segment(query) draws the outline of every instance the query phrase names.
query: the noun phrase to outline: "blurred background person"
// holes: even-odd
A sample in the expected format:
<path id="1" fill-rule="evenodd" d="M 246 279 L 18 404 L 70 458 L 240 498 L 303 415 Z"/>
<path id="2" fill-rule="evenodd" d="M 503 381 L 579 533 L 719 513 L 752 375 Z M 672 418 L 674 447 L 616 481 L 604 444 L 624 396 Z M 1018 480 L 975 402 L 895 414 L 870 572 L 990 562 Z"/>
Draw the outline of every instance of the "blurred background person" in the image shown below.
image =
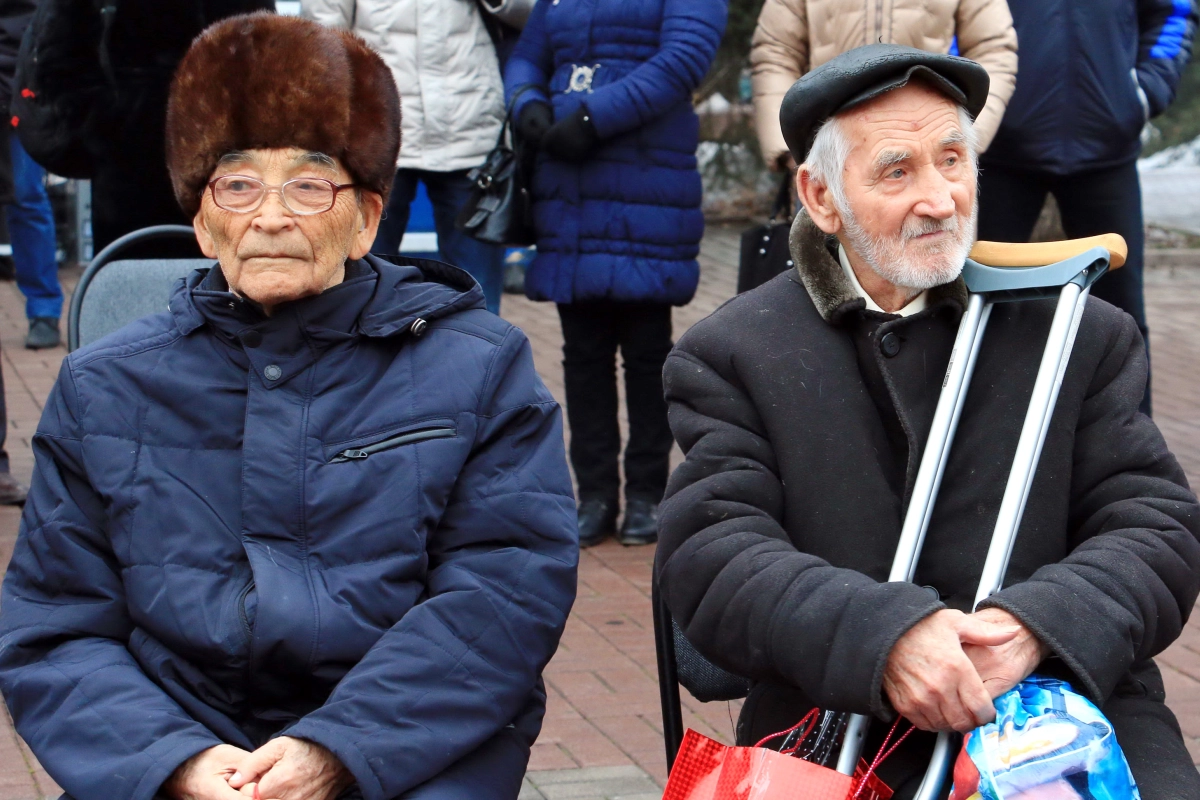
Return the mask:
<path id="1" fill-rule="evenodd" d="M 93 243 L 97 252 L 126 233 L 158 224 L 190 224 L 175 205 L 165 159 L 164 144 L 167 97 L 171 76 L 194 38 L 210 23 L 232 15 L 256 11 L 274 11 L 275 0 L 107 0 L 103 3 L 68 0 L 40 0 L 34 24 L 38 48 L 35 68 L 23 63 L 37 75 L 65 77 L 73 85 L 53 87 L 57 101 L 70 109 L 61 113 L 81 122 L 75 136 L 82 140 L 83 156 L 72 157 L 74 176 L 91 178 Z M 198 255 L 194 245 L 155 243 L 126 255 Z M 41 134 L 26 121 L 20 129 L 31 152 L 31 138 Z"/>
<path id="2" fill-rule="evenodd" d="M 95 170 L 92 180 L 92 217 L 94 245 L 96 252 L 120 236 L 143 227 L 161 224 L 191 224 L 182 216 L 174 199 L 164 153 L 167 98 L 171 77 L 194 38 L 208 25 L 232 15 L 276 8 L 273 0 L 122 0 L 115 7 L 110 35 L 109 50 L 118 89 L 111 136 L 95 142 Z"/>
<path id="3" fill-rule="evenodd" d="M 538 2 L 508 62 L 504 80 L 520 136 L 540 147 L 532 182 L 538 250 L 526 273 L 526 293 L 531 299 L 557 302 L 564 339 L 564 374 L 570 435 L 570 456 L 579 489 L 578 514 L 581 546 L 595 545 L 614 533 L 618 514 L 620 438 L 615 358 L 619 348 L 624 364 L 629 434 L 624 456 L 625 508 L 619 539 L 627 545 L 656 542 L 658 505 L 665 489 L 672 443 L 661 382 L 663 363 L 672 346 L 671 307 L 691 301 L 700 275 L 696 259 L 704 226 L 701 210 L 701 180 L 697 168 L 698 122 L 690 97 L 711 66 L 727 20 L 727 0 L 652 0 L 585 2 Z"/>
<path id="4" fill-rule="evenodd" d="M 0 0 L 0 97 L 9 97 L 11 92 L 11 80 L 17 47 L 23 28 L 27 25 L 33 9 L 33 0 Z M 0 505 L 24 504 L 28 489 L 16 480 L 10 472 L 9 457 L 4 447 L 7 429 L 7 416 L 2 371 L 0 371 Z M 18 200 L 14 177 L 14 165 L 10 156 L 9 141 L 11 129 L 8 125 L 0 125 L 0 204 L 10 207 Z M 53 264 L 53 238 L 51 238 L 51 259 Z M 18 281 L 22 273 L 18 262 Z"/>
<path id="5" fill-rule="evenodd" d="M 59 321 L 64 299 L 58 276 L 54 216 L 45 187 L 45 172 L 25 151 L 10 125 L 0 123 L 0 156 L 7 161 L 6 174 L 11 177 L 11 194 L 3 199 L 6 220 L 10 238 L 17 285 L 26 299 L 26 315 L 29 325 L 25 345 L 29 349 L 51 348 L 60 345 Z M 37 0 L 0 0 L 0 95 L 6 107 L 12 97 L 14 76 L 21 37 L 31 21 Z"/>
<path id="6" fill-rule="evenodd" d="M 59 323 L 63 302 L 63 294 L 59 279 L 56 252 L 55 219 L 44 184 L 46 172 L 26 153 L 17 136 L 6 136 L 11 161 L 14 186 L 14 201 L 4 207 L 10 237 L 17 286 L 25 297 L 28 326 L 25 347 L 33 350 L 57 347 L 60 343 Z"/>
<path id="7" fill-rule="evenodd" d="M 991 81 L 988 102 L 975 123 L 981 150 L 986 150 L 997 130 L 1014 87 L 1017 70 L 1017 37 L 1006 0 L 882 0 L 876 3 L 864 3 L 859 0 L 830 0 L 821 4 L 807 0 L 765 0 L 751 46 L 752 85 L 758 136 L 764 162 L 773 169 L 794 168 L 780 128 L 779 113 L 784 95 L 798 78 L 839 54 L 863 45 L 880 42 L 904 45 L 932 52 L 959 54 L 984 65 Z"/>
<path id="8" fill-rule="evenodd" d="M 472 191 L 466 172 L 482 163 L 497 142 L 505 112 L 504 94 L 498 58 L 477 0 L 443 0 L 437 4 L 411 0 L 302 0 L 302 14 L 326 25 L 355 32 L 380 54 L 393 72 L 402 100 L 402 142 L 394 185 L 372 252 L 389 255 L 398 254 L 418 185 L 423 182 L 433 207 L 440 258 L 471 273 L 483 288 L 488 310 L 498 314 L 503 286 L 505 248 L 476 240 L 454 228 L 454 219 Z"/>
<path id="9" fill-rule="evenodd" d="M 1029 240 L 1048 192 L 1056 198 L 1066 237 L 1083 237 L 1112 231 L 1123 235 L 1130 249 L 1124 268 L 1103 276 L 1091 292 L 1131 314 L 1149 345 L 1143 295 L 1144 233 L 1141 198 L 1136 160 L 1141 151 L 1140 134 L 1146 122 L 1169 107 L 1191 52 L 1198 16 L 1196 0 L 1009 0 L 1021 46 L 1022 74 L 993 144 L 981 161 L 979 239 L 1020 242 Z M 1150 413 L 1150 388 L 1148 383 L 1141 410 Z"/>

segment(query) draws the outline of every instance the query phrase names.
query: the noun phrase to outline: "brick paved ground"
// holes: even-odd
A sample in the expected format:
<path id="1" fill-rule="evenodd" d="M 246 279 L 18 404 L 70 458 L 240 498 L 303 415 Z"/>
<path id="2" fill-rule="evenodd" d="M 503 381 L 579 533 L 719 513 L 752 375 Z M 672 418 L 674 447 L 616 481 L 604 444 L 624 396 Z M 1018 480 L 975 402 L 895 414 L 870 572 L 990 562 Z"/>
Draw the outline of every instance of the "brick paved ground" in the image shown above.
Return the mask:
<path id="1" fill-rule="evenodd" d="M 546 672 L 549 702 L 543 735 L 535 746 L 522 800 L 597 799 L 650 800 L 657 797 L 665 774 L 649 601 L 652 548 L 627 549 L 611 543 L 584 552 L 581 561 L 579 595 L 559 651 Z M 1176 269 L 1151 270 L 1146 283 L 1155 362 L 1155 416 L 1195 486 L 1200 480 L 1200 398 L 1194 397 L 1196 356 L 1200 355 L 1200 327 L 1193 323 L 1200 303 L 1200 257 L 1175 253 Z M 33 467 L 28 442 L 64 351 L 33 353 L 20 348 L 25 327 L 20 296 L 12 283 L 0 283 L 0 346 L 9 414 L 8 445 L 14 474 L 26 481 Z M 1179 716 L 1195 760 L 1200 763 L 1200 617 L 1196 616 L 1179 642 L 1159 658 L 1168 684 L 1168 702 Z M 737 242 L 735 229 L 714 227 L 704 241 L 702 283 L 694 304 L 674 312 L 677 335 L 733 294 Z M 503 314 L 528 332 L 539 370 L 556 396 L 562 401 L 561 336 L 553 307 L 506 295 Z M 32 800 L 56 796 L 57 788 L 16 736 L 7 715 L 0 711 L 0 800 Z M 738 704 L 700 704 L 685 698 L 685 723 L 715 737 L 729 741 Z M 0 566 L 7 563 L 17 529 L 18 513 L 0 506 Z M 64 272 L 68 285 L 75 276 Z"/>

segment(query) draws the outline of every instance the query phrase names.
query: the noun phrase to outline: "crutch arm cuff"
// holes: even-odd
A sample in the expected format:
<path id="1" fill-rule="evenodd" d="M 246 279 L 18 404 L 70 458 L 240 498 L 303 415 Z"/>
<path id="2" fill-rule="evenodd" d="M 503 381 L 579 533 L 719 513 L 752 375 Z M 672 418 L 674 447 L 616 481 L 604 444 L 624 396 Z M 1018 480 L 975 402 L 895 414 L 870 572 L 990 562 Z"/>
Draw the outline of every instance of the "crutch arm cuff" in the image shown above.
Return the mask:
<path id="1" fill-rule="evenodd" d="M 970 258 L 978 263 L 994 267 L 1017 268 L 1039 267 L 1057 263 L 1082 254 L 1095 247 L 1105 248 L 1109 252 L 1110 271 L 1124 266 L 1128 253 L 1127 243 L 1119 234 L 1110 233 L 1090 237 L 1060 241 L 1016 243 L 977 241 L 970 252 Z"/>

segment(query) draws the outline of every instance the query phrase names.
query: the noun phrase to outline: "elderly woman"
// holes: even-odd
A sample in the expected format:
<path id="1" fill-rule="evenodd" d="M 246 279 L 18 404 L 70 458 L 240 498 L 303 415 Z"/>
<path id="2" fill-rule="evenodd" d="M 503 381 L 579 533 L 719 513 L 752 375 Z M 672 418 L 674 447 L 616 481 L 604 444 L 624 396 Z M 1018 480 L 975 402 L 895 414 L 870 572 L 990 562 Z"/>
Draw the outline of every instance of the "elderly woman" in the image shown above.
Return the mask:
<path id="1" fill-rule="evenodd" d="M 214 267 L 195 272 L 176 289 L 167 312 L 146 318 L 70 356 L 64 363 L 33 442 L 38 463 L 16 550 L 5 581 L 0 619 L 0 686 L 19 731 L 53 778 L 78 800 L 136 798 L 327 800 L 331 798 L 515 798 L 545 706 L 540 673 L 555 649 L 574 595 L 577 540 L 559 410 L 537 375 L 523 334 L 484 310 L 482 290 L 465 272 L 440 263 L 369 257 L 399 147 L 399 100 L 388 68 L 359 39 L 295 18 L 255 15 L 223 21 L 196 39 L 173 83 L 168 122 L 168 159 L 176 193 Z"/>

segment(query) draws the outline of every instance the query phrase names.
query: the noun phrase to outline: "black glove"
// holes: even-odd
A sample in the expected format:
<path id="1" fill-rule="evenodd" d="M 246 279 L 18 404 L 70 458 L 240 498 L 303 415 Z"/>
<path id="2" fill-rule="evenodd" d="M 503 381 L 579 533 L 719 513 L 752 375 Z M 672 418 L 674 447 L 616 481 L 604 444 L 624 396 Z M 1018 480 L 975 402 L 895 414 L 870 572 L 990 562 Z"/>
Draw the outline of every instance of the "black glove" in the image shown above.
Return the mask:
<path id="1" fill-rule="evenodd" d="M 586 158 L 598 143 L 600 138 L 591 120 L 590 112 L 585 106 L 581 106 L 575 113 L 557 122 L 547 130 L 542 138 L 541 147 L 551 155 L 563 161 L 578 162 Z"/>
<path id="2" fill-rule="evenodd" d="M 516 128 L 518 135 L 522 140 L 535 148 L 539 146 L 545 133 L 552 127 L 554 121 L 552 108 L 549 104 L 542 101 L 535 100 L 527 103 L 521 110 L 516 123 Z"/>

